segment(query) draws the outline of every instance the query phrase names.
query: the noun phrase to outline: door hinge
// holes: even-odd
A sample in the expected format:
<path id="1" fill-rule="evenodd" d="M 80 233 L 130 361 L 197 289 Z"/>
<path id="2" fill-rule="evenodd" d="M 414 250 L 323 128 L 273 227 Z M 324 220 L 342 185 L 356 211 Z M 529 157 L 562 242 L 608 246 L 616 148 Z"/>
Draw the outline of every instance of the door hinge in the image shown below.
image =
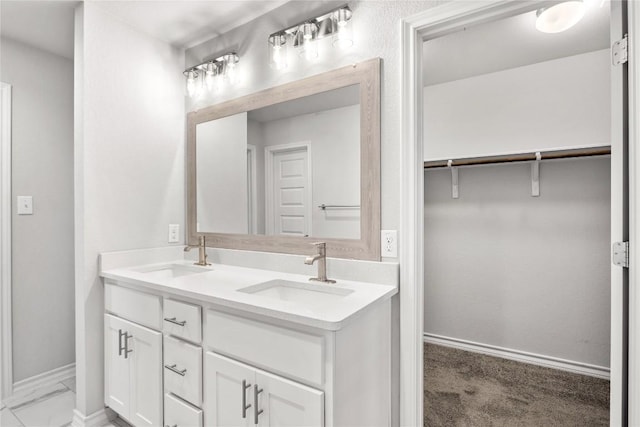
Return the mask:
<path id="1" fill-rule="evenodd" d="M 629 242 L 627 241 L 625 242 L 614 242 L 612 250 L 612 261 L 614 265 L 623 267 L 624 268 L 629 268 Z"/>
<path id="2" fill-rule="evenodd" d="M 612 62 L 614 66 L 615 66 L 627 63 L 628 59 L 628 36 L 626 33 L 623 38 L 613 43 L 611 50 L 612 56 Z"/>

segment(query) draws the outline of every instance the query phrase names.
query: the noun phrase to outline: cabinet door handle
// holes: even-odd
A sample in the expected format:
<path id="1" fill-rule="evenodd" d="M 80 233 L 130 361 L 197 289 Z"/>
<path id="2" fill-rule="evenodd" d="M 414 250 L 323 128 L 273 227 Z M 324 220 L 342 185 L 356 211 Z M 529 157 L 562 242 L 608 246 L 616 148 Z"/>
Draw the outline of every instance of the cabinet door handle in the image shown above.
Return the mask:
<path id="1" fill-rule="evenodd" d="M 175 367 L 178 365 L 174 364 L 172 365 L 165 365 L 164 367 L 169 370 L 179 375 L 184 376 L 186 375 L 187 369 L 180 370 Z"/>
<path id="2" fill-rule="evenodd" d="M 129 335 L 128 332 L 125 331 L 123 335 L 124 337 L 124 358 L 126 359 L 128 358 L 128 354 L 133 352 L 133 350 L 130 350 L 128 346 L 129 339 L 134 337 L 132 336 L 134 335 Z"/>
<path id="3" fill-rule="evenodd" d="M 167 427 L 179 427 L 177 426 L 179 425 L 175 424 L 172 426 L 171 426 L 167 424 L 167 425 L 164 426 Z"/>
<path id="4" fill-rule="evenodd" d="M 263 393 L 263 389 L 259 389 L 257 384 L 255 385 L 254 386 L 254 424 L 258 425 L 258 421 L 259 415 L 263 413 L 262 409 L 258 410 L 258 396 L 262 391 Z"/>
<path id="5" fill-rule="evenodd" d="M 180 321 L 176 320 L 176 317 L 172 317 L 174 318 L 164 318 L 164 322 L 165 321 L 181 326 L 185 326 L 186 322 L 187 324 L 186 320 Z"/>
<path id="6" fill-rule="evenodd" d="M 242 418 L 245 419 L 247 411 L 253 405 L 249 404 L 247 406 L 246 399 L 246 392 L 251 386 L 246 380 L 242 380 Z"/>
<path id="7" fill-rule="evenodd" d="M 122 341 L 123 333 L 122 329 L 119 329 L 118 332 L 118 340 L 119 338 L 118 345 L 118 355 L 121 356 L 123 351 Z"/>

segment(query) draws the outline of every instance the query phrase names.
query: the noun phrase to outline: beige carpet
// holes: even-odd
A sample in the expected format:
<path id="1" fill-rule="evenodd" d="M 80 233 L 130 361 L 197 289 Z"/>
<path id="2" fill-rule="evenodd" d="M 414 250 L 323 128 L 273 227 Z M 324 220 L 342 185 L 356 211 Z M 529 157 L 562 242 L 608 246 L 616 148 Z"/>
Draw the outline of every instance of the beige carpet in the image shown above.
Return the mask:
<path id="1" fill-rule="evenodd" d="M 424 376 L 425 380 L 424 423 L 425 427 L 510 426 L 542 426 L 546 427 L 565 426 L 608 426 L 609 416 L 609 381 L 478 354 L 425 343 Z"/>

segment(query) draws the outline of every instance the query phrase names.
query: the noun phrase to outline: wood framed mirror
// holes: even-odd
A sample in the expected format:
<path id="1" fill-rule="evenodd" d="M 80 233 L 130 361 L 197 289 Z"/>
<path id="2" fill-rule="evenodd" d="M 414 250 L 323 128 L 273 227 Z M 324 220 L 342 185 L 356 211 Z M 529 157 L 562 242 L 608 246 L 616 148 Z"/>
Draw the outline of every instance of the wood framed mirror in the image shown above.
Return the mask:
<path id="1" fill-rule="evenodd" d="M 208 247 L 296 254 L 309 254 L 315 252 L 312 242 L 327 242 L 327 256 L 332 257 L 380 261 L 380 58 L 370 60 L 275 87 L 198 110 L 187 114 L 187 244 L 196 245 L 201 234 L 205 236 Z"/>

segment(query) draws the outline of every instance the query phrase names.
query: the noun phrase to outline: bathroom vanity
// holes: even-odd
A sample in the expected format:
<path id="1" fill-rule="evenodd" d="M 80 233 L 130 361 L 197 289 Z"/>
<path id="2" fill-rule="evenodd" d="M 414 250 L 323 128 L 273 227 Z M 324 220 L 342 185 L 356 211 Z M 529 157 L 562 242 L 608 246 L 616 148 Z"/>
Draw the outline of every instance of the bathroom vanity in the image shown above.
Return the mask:
<path id="1" fill-rule="evenodd" d="M 161 258 L 142 250 L 101 255 L 101 274 L 105 282 L 105 404 L 135 426 L 269 426 L 292 425 L 299 426 L 390 425 L 390 302 L 398 287 L 337 279 L 337 284 L 310 283 L 307 276 L 218 264 L 206 267 L 194 266 L 193 262 L 179 258 L 181 247 L 157 250 Z"/>

